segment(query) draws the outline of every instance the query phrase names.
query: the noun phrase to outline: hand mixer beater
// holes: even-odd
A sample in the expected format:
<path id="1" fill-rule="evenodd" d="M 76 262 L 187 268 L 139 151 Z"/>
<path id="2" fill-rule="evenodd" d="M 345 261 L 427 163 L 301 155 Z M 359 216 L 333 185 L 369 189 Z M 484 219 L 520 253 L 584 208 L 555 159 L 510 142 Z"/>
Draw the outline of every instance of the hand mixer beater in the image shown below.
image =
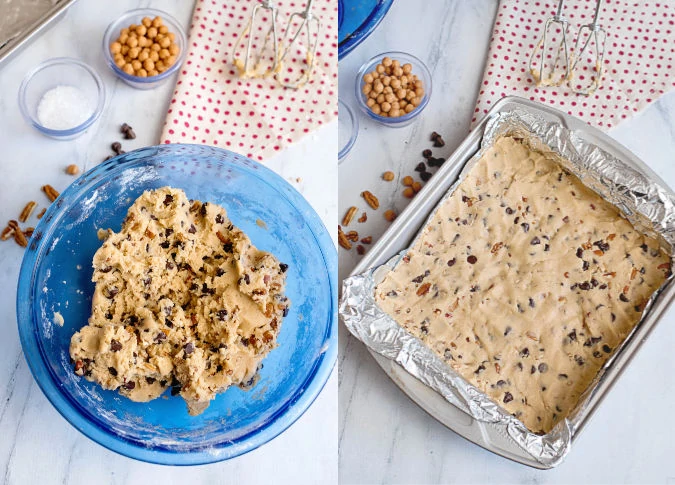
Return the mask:
<path id="1" fill-rule="evenodd" d="M 557 86 L 563 83 L 569 74 L 569 58 L 567 40 L 567 36 L 569 28 L 569 21 L 563 16 L 564 0 L 560 0 L 555 15 L 547 19 L 542 36 L 532 52 L 528 65 L 530 73 L 534 79 L 537 86 Z M 554 51 L 555 55 L 549 65 L 548 75 L 544 76 L 544 70 L 549 54 Z M 560 75 L 559 65 L 564 67 L 564 75 Z M 538 68 L 534 67 L 538 60 Z M 557 40 L 557 36 L 562 37 Z"/>
<path id="2" fill-rule="evenodd" d="M 301 70 L 300 75 L 294 79 L 286 80 L 280 79 L 281 74 L 277 74 L 277 80 L 285 87 L 293 89 L 297 89 L 305 84 L 311 79 L 311 75 L 314 67 L 315 57 L 321 25 L 320 19 L 312 13 L 312 8 L 313 0 L 308 0 L 304 11 L 292 13 L 289 18 L 282 45 L 285 46 L 280 61 L 281 64 L 286 59 L 299 38 L 303 37 L 306 39 L 305 48 L 305 58 L 307 67 Z M 299 25 L 293 30 L 296 23 Z"/>
<path id="3" fill-rule="evenodd" d="M 250 19 L 234 45 L 232 53 L 232 59 L 242 78 L 264 77 L 277 73 L 280 67 L 277 31 L 277 8 L 271 0 L 261 0 L 259 4 L 255 5 L 251 13 Z M 273 51 L 269 52 L 268 44 L 271 38 Z M 258 32 L 263 32 L 267 30 L 263 38 L 259 36 Z M 243 52 L 243 57 L 239 54 Z M 260 47 L 257 46 L 261 42 Z"/>
<path id="4" fill-rule="evenodd" d="M 579 29 L 576 40 L 571 69 L 569 76 L 569 86 L 575 93 L 588 96 L 593 94 L 599 87 L 603 72 L 603 61 L 607 34 L 605 30 L 598 22 L 601 8 L 602 0 L 597 0 L 596 8 L 593 21 L 590 24 L 582 25 Z M 591 62 L 591 66 L 592 72 L 590 76 L 590 83 L 585 87 L 574 83 L 575 74 L 580 62 L 585 63 Z M 593 45 L 595 52 L 594 58 L 588 55 L 588 51 Z"/>

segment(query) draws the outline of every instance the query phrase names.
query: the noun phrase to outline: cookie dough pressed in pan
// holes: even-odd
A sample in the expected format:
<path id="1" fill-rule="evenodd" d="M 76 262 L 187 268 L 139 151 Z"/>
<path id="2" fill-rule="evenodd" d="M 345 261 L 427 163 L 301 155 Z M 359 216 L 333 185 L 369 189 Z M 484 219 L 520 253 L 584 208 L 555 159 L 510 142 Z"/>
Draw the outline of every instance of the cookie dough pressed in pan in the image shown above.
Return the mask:
<path id="1" fill-rule="evenodd" d="M 216 394 L 233 385 L 250 388 L 263 358 L 274 348 L 283 317 L 287 314 L 290 301 L 284 296 L 285 274 L 288 267 L 269 253 L 256 249 L 246 235 L 231 224 L 223 208 L 214 204 L 188 200 L 183 191 L 165 187 L 143 193 L 131 207 L 119 233 L 108 230 L 108 236 L 93 258 L 95 289 L 89 323 L 72 336 L 70 350 L 76 373 L 106 389 L 117 390 L 131 400 L 144 402 L 157 398 L 169 387 L 174 395 L 179 393 L 185 400 L 191 415 L 202 413 Z"/>
<path id="2" fill-rule="evenodd" d="M 524 423 L 532 432 L 547 433 L 572 411 L 600 369 L 640 319 L 647 300 L 660 287 L 670 273 L 670 258 L 661 250 L 657 241 L 638 232 L 616 209 L 547 156 L 532 150 L 516 139 L 507 137 L 499 139 L 481 158 L 449 198 L 439 208 L 416 243 L 375 289 L 375 298 L 381 308 L 443 358 L 455 371 Z"/>

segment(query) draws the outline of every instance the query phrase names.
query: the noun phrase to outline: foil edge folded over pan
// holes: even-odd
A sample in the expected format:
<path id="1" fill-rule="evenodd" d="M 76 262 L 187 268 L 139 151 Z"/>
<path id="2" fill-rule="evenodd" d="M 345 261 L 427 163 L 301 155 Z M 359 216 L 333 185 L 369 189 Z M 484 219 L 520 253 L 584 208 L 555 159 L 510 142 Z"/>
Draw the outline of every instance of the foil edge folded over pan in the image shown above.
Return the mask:
<path id="1" fill-rule="evenodd" d="M 479 421 L 503 425 L 511 439 L 538 462 L 547 467 L 558 465 L 570 450 L 572 438 L 579 423 L 580 415 L 617 355 L 648 314 L 654 301 L 665 287 L 673 278 L 672 274 L 648 301 L 641 319 L 614 354 L 603 366 L 571 414 L 543 436 L 533 433 L 476 387 L 470 384 L 421 341 L 409 333 L 375 303 L 374 290 L 387 273 L 392 270 L 408 250 L 406 249 L 382 265 L 359 275 L 352 276 L 344 281 L 339 313 L 350 332 L 375 352 L 398 363 L 408 372 L 443 396 L 448 401 Z M 432 211 L 409 247 L 414 246 L 424 228 L 433 217 L 436 211 L 451 195 L 484 153 L 502 136 L 512 136 L 520 138 L 533 149 L 552 155 L 560 165 L 578 177 L 587 186 L 618 208 L 638 230 L 659 240 L 664 251 L 675 260 L 675 197 L 670 190 L 651 180 L 633 166 L 616 158 L 559 123 L 546 121 L 524 110 L 515 109 L 495 114 L 486 124 L 480 150 L 466 163 L 457 179 Z"/>

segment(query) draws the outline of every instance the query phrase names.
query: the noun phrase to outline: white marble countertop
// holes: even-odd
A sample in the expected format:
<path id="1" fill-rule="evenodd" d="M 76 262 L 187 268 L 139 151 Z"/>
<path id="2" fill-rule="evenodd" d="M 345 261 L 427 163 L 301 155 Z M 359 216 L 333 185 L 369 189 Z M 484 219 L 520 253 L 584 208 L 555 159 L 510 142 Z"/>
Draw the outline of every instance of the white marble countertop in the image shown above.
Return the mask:
<path id="1" fill-rule="evenodd" d="M 669 358 L 675 343 L 674 311 L 670 310 L 663 319 L 597 411 L 565 461 L 555 470 L 539 471 L 505 460 L 471 443 L 439 424 L 409 399 L 390 381 L 361 343 L 349 335 L 343 325 L 340 329 L 339 416 L 340 483 L 675 483 L 675 454 L 674 421 L 670 405 L 675 399 L 675 362 Z M 400 0 L 395 2 L 376 32 L 340 63 L 340 98 L 357 110 L 353 93 L 354 76 L 362 63 L 382 51 L 401 50 L 422 58 L 433 73 L 433 98 L 420 119 L 407 128 L 394 129 L 377 125 L 359 112 L 360 134 L 351 152 L 339 168 L 339 217 L 352 205 L 365 208 L 360 192 L 369 189 L 380 198 L 381 207 L 376 216 L 370 212 L 368 222 L 356 226 L 361 236 L 372 235 L 375 240 L 389 225 L 382 217 L 383 209 L 394 207 L 399 213 L 406 205 L 399 183 L 382 182 L 381 173 L 390 169 L 400 177 L 413 173 L 414 166 L 422 160 L 421 151 L 429 146 L 428 137 L 433 130 L 442 134 L 447 146 L 434 150 L 434 155 L 447 157 L 468 133 L 497 4 L 496 0 L 416 2 Z M 675 94 L 670 94 L 630 121 L 609 133 L 649 164 L 671 187 L 675 187 Z M 355 251 L 339 250 L 340 278 L 347 276 L 360 258 Z"/>
<path id="2" fill-rule="evenodd" d="M 100 39 L 108 24 L 124 12 L 133 8 L 151 6 L 172 14 L 188 27 L 194 2 L 182 0 L 145 1 L 119 0 L 112 2 L 81 0 L 72 7 L 65 18 L 0 70 L 0 222 L 15 218 L 29 199 L 44 201 L 39 187 L 48 182 L 61 191 L 74 179 L 62 171 L 71 162 L 88 169 L 110 155 L 110 143 L 119 139 L 126 151 L 157 143 L 173 84 L 173 80 L 154 91 L 137 91 L 118 80 L 102 61 Z M 129 459 L 101 447 L 70 426 L 49 403 L 33 380 L 23 356 L 17 332 L 15 309 L 16 289 L 22 251 L 13 241 L 0 243 L 0 326 L 3 336 L 0 340 L 0 484 L 94 484 L 279 483 L 337 483 L 337 375 L 335 371 L 321 394 L 304 416 L 280 436 L 258 449 L 236 459 L 211 465 L 178 468 L 147 464 Z M 82 59 L 97 69 L 107 87 L 108 103 L 102 117 L 82 136 L 74 141 L 62 142 L 43 137 L 21 118 L 17 102 L 18 87 L 25 73 L 44 60 L 58 56 L 69 56 Z M 336 181 L 337 123 L 331 123 L 270 161 L 267 165 L 292 182 L 314 207 L 328 227 L 335 227 L 337 192 Z M 130 141 L 120 140 L 119 126 L 124 121 L 135 127 L 137 139 Z"/>

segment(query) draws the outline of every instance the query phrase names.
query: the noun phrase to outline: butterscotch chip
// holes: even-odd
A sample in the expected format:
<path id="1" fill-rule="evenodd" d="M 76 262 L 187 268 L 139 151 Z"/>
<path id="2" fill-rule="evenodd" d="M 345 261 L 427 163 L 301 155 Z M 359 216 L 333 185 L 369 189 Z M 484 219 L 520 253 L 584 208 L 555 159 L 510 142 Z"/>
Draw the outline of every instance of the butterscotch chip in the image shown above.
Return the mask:
<path id="1" fill-rule="evenodd" d="M 388 210 L 384 212 L 384 217 L 387 221 L 391 222 L 396 219 L 397 215 L 393 210 Z"/>
<path id="2" fill-rule="evenodd" d="M 70 175 L 75 175 L 79 173 L 80 171 L 79 167 L 75 164 L 71 164 L 66 167 L 66 173 Z"/>
<path id="3" fill-rule="evenodd" d="M 369 191 L 364 191 L 361 195 L 372 209 L 376 209 L 375 210 L 379 208 L 379 202 L 378 198 Z"/>
<path id="4" fill-rule="evenodd" d="M 413 198 L 415 194 L 415 192 L 413 188 L 411 187 L 406 187 L 403 191 L 403 193 L 404 197 L 409 198 Z"/>
<path id="5" fill-rule="evenodd" d="M 407 187 L 409 187 L 413 185 L 414 181 L 414 179 L 410 176 L 405 176 L 402 181 L 402 184 Z"/>
<path id="6" fill-rule="evenodd" d="M 411 186 L 415 193 L 418 193 L 422 188 L 422 186 L 420 182 L 414 181 L 416 182 L 413 182 L 412 186 Z"/>
<path id="7" fill-rule="evenodd" d="M 31 201 L 26 204 L 19 217 L 19 221 L 22 222 L 26 222 L 27 220 L 30 216 L 36 206 L 36 202 L 32 201 Z"/>
<path id="8" fill-rule="evenodd" d="M 387 181 L 391 181 L 394 180 L 395 176 L 395 174 L 394 173 L 390 171 L 385 171 L 382 176 L 383 180 Z"/>
<path id="9" fill-rule="evenodd" d="M 353 206 L 348 209 L 343 218 L 342 223 L 343 226 L 348 226 L 351 222 L 353 218 L 357 211 L 357 207 Z"/>

